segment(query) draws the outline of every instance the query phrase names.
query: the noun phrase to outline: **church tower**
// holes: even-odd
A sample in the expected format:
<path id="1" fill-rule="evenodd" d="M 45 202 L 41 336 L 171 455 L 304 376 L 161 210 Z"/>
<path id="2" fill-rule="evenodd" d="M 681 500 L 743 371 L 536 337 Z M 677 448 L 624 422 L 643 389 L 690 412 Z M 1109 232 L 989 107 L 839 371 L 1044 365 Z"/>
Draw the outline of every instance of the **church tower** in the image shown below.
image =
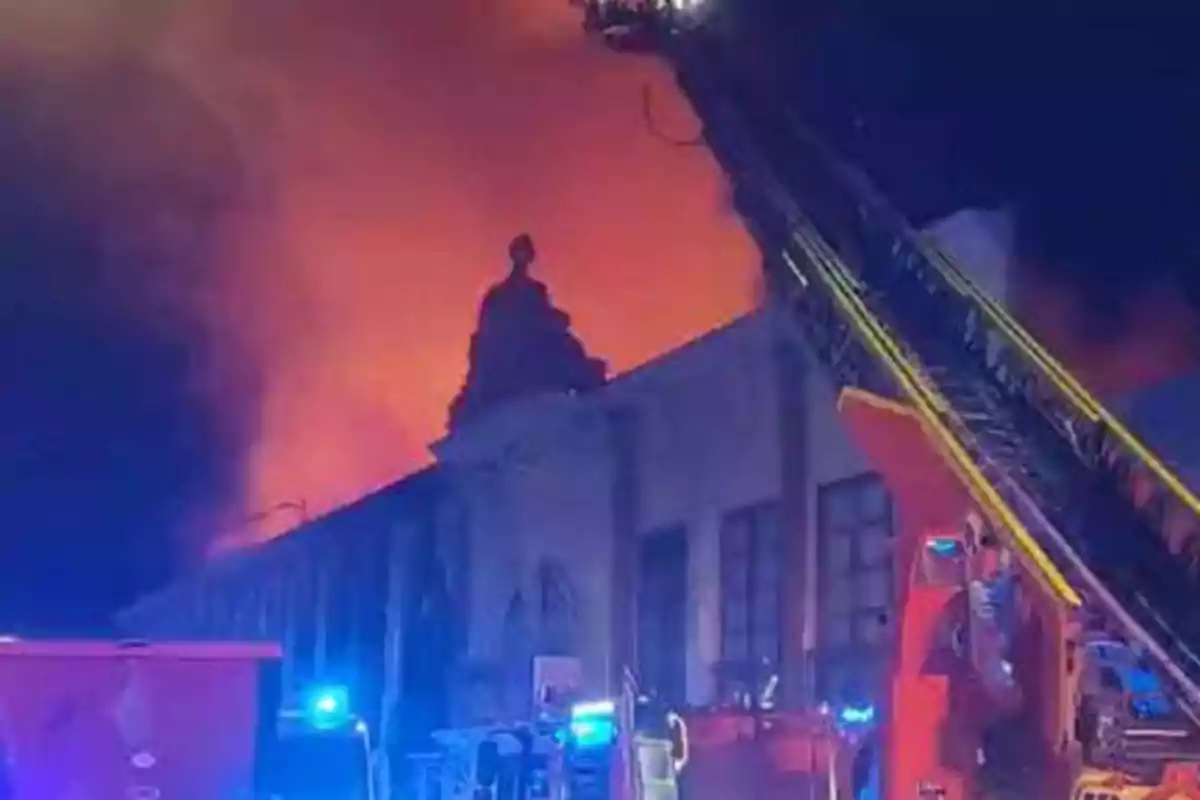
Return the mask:
<path id="1" fill-rule="evenodd" d="M 571 332 L 569 315 L 554 306 L 545 285 L 532 277 L 529 272 L 536 255 L 531 236 L 522 233 L 509 246 L 510 270 L 507 276 L 488 291 L 481 305 L 476 330 L 471 338 L 468 371 L 465 382 L 450 406 L 449 429 L 454 431 L 501 405 L 521 397 L 540 393 L 586 391 L 603 385 L 607 376 L 607 365 L 602 360 L 590 357 L 581 341 Z"/>

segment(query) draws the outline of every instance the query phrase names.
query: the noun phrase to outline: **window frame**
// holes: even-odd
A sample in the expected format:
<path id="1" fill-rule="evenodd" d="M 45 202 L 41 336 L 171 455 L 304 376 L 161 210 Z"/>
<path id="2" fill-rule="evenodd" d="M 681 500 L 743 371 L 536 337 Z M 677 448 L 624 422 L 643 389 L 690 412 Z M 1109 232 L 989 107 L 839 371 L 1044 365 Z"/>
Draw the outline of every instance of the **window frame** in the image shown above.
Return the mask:
<path id="1" fill-rule="evenodd" d="M 896 532 L 895 503 L 882 476 L 874 470 L 817 485 L 816 510 L 817 559 L 815 574 L 818 621 L 818 692 L 824 701 L 841 702 L 847 684 L 859 683 L 863 690 L 875 683 L 874 676 L 881 673 L 882 661 L 896 632 L 894 615 L 897 591 L 894 563 L 894 548 Z M 864 583 L 880 576 L 886 575 L 886 604 L 864 603 Z M 846 563 L 835 570 L 830 566 L 834 548 L 849 539 Z M 881 529 L 887 543 L 883 557 L 863 544 Z M 846 605 L 844 609 L 835 608 L 831 600 L 838 589 L 842 590 Z M 836 620 L 844 625 L 844 636 L 832 636 Z M 881 635 L 862 633 L 881 627 L 880 618 L 888 620 Z M 845 519 L 834 520 L 838 507 L 851 510 Z M 866 499 L 875 491 L 882 502 L 878 508 L 870 508 L 876 501 Z M 868 699 L 854 697 L 855 702 Z"/>
<path id="2" fill-rule="evenodd" d="M 720 619 L 718 692 L 720 697 L 728 699 L 736 689 L 757 691 L 763 675 L 764 661 L 768 672 L 781 676 L 785 651 L 784 620 L 787 580 L 786 564 L 787 546 L 780 501 L 772 499 L 737 507 L 722 515 L 718 532 L 719 562 L 719 615 Z M 762 580 L 763 563 L 774 563 L 770 586 Z M 742 540 L 735 547 L 730 540 L 739 529 Z M 770 609 L 770 621 L 765 623 L 761 613 L 764 608 Z M 730 631 L 737 631 L 737 639 L 733 638 Z M 731 594 L 735 587 L 741 595 Z M 740 647 L 731 647 L 735 640 Z M 763 535 L 768 530 L 770 539 Z"/>
<path id="3" fill-rule="evenodd" d="M 637 550 L 637 577 L 635 627 L 634 632 L 636 663 L 640 680 L 670 702 L 681 703 L 686 702 L 687 688 L 687 652 L 670 653 L 659 647 L 648 647 L 644 636 L 670 622 L 675 610 L 681 617 L 677 622 L 685 628 L 679 632 L 679 640 L 686 651 L 690 608 L 690 573 L 692 553 L 691 531 L 685 523 L 675 523 L 658 527 L 639 536 Z M 667 584 L 655 582 L 652 587 L 645 579 L 652 546 L 666 542 L 679 545 L 682 573 L 682 602 L 679 609 L 668 608 L 654 601 L 661 599 L 657 591 Z M 658 685 L 658 681 L 666 681 L 666 685 Z"/>

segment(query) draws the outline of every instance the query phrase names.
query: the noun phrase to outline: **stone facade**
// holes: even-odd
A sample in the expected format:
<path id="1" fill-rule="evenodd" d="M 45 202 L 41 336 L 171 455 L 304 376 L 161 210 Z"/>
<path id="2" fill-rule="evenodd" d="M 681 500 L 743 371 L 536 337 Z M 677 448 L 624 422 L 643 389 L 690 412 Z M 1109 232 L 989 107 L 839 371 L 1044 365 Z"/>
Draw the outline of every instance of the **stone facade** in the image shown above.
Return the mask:
<path id="1" fill-rule="evenodd" d="M 569 617 L 571 631 L 554 644 L 583 659 L 586 690 L 597 695 L 611 692 L 622 664 L 636 665 L 642 680 L 677 701 L 704 705 L 730 701 L 736 692 L 763 683 L 764 671 L 779 676 L 785 703 L 812 703 L 831 693 L 862 692 L 889 634 L 854 622 L 884 616 L 878 604 L 839 610 L 837 604 L 891 593 L 881 579 L 887 564 L 871 561 L 891 534 L 891 503 L 871 468 L 839 422 L 833 389 L 808 356 L 791 325 L 771 310 L 759 310 L 590 391 L 531 393 L 457 429 L 433 447 L 441 468 L 467 509 L 470 560 L 467 682 L 474 688 L 459 717 L 520 715 L 533 694 L 525 665 L 530 654 L 545 651 L 554 614 Z M 1004 295 L 1007 266 L 1004 215 L 967 210 L 930 229 L 947 250 L 975 265 L 979 280 L 993 293 Z M 537 574 L 551 564 L 569 588 L 572 607 L 566 612 L 548 607 Z M 834 580 L 833 559 L 848 548 L 846 573 Z M 821 542 L 843 536 L 851 543 L 831 548 Z M 850 674 L 846 687 L 822 675 Z"/>
<path id="2" fill-rule="evenodd" d="M 860 475 L 868 468 L 837 422 L 831 390 L 779 328 L 784 322 L 761 310 L 586 394 L 547 394 L 530 398 L 434 445 L 441 468 L 468 510 L 471 569 L 468 650 L 474 684 L 492 683 L 490 702 L 475 696 L 467 704 L 484 716 L 519 715 L 531 696 L 531 687 L 520 665 L 531 653 L 546 650 L 550 610 L 542 601 L 538 569 L 552 563 L 569 586 L 569 653 L 582 659 L 587 690 L 598 695 L 611 691 L 622 663 L 657 664 L 658 689 L 694 704 L 713 704 L 724 694 L 722 674 L 739 668 L 723 649 L 734 640 L 722 572 L 723 531 L 739 516 L 761 508 L 778 534 L 776 594 L 764 602 L 775 606 L 758 630 L 794 698 L 812 694 L 811 656 L 815 646 L 815 513 L 818 484 Z M 653 589 L 654 578 L 675 569 L 674 588 Z M 678 564 L 648 562 L 665 558 L 674 545 Z M 665 618 L 656 622 L 645 606 L 656 604 Z"/>
<path id="3" fill-rule="evenodd" d="M 840 423 L 831 386 L 809 357 L 789 320 L 761 309 L 609 381 L 580 345 L 562 347 L 596 379 L 586 387 L 509 383 L 461 418 L 446 438 L 433 445 L 437 466 L 253 551 L 222 559 L 124 614 L 125 630 L 146 638 L 264 638 L 284 641 L 292 686 L 363 664 L 383 689 L 378 719 L 427 717 L 439 724 L 522 717 L 532 699 L 531 655 L 574 655 L 582 660 L 585 689 L 595 696 L 611 693 L 625 664 L 634 666 L 642 682 L 678 703 L 705 705 L 729 702 L 778 675 L 782 702 L 803 705 L 869 690 L 889 631 L 869 623 L 887 611 L 886 554 L 892 510 L 878 478 Z M 991 229 L 967 212 L 936 229 L 950 251 L 994 254 L 984 284 L 1003 292 L 1004 249 L 976 238 Z M 446 636 L 444 657 L 457 663 L 452 686 L 435 691 L 437 665 L 427 663 L 433 639 Z M 412 707 L 444 690 L 452 709 Z M 431 560 L 438 562 L 434 583 L 421 578 Z M 574 341 L 560 316 L 559 341 Z M 516 320 L 500 321 L 501 329 L 521 330 Z M 475 364 L 477 381 L 494 366 Z M 538 283 L 528 296 L 548 297 Z"/>

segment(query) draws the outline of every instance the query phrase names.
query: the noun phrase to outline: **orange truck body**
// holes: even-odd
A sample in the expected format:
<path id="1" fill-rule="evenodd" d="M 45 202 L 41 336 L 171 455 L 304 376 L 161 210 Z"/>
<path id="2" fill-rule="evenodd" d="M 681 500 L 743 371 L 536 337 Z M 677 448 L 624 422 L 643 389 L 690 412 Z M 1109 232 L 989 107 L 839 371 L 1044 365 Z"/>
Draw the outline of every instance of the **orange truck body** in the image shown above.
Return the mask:
<path id="1" fill-rule="evenodd" d="M 276 734 L 280 649 L 267 645 L 226 644 L 130 645 L 94 642 L 13 642 L 0 642 L 0 800 L 162 800 L 229 800 L 253 798 L 258 790 L 263 755 Z"/>

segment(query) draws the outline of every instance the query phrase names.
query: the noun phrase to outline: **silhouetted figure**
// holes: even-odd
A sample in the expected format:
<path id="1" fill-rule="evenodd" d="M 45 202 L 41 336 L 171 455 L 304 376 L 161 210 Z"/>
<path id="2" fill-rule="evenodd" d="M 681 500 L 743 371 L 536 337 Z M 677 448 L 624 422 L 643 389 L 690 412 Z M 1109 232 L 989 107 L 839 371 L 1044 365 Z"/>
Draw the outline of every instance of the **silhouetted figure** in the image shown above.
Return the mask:
<path id="1" fill-rule="evenodd" d="M 450 429 L 455 429 L 498 406 L 520 397 L 545 392 L 585 391 L 602 385 L 606 378 L 606 364 L 601 360 L 589 357 L 584 346 L 571 332 L 569 316 L 554 306 L 545 285 L 530 276 L 529 270 L 536 256 L 531 236 L 522 233 L 509 246 L 510 270 L 508 275 L 488 291 L 481 305 L 477 329 L 471 339 L 468 373 L 465 383 L 450 407 Z"/>

